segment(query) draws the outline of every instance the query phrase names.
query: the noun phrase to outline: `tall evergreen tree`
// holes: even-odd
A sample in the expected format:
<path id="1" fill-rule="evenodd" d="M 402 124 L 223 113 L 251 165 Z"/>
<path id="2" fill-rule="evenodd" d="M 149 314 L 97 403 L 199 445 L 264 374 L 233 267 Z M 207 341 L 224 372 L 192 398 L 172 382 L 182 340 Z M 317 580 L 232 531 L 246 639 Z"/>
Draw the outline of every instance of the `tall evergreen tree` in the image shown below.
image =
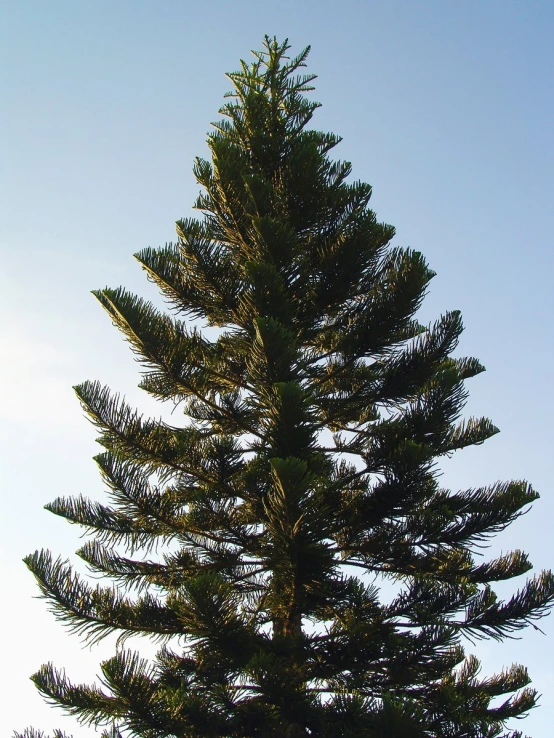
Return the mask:
<path id="1" fill-rule="evenodd" d="M 340 138 L 308 128 L 317 104 L 306 97 L 315 75 L 300 75 L 309 51 L 288 58 L 289 45 L 266 37 L 263 51 L 228 77 L 235 86 L 209 139 L 212 161 L 197 159 L 193 171 L 203 190 L 195 205 L 202 217 L 177 222 L 178 243 L 140 252 L 136 257 L 175 311 L 173 318 L 120 287 L 94 293 L 146 369 L 140 386 L 156 398 L 182 407 L 185 420 L 179 425 L 144 418 L 98 382 L 85 382 L 75 390 L 105 449 L 96 459 L 112 500 L 109 506 L 80 497 L 56 499 L 46 509 L 84 527 L 91 539 L 78 553 L 94 573 L 114 583 L 95 587 L 44 550 L 25 559 L 57 617 L 92 643 L 115 631 L 123 639 L 140 633 L 162 642 L 154 663 L 124 649 L 101 665 L 100 685 L 77 685 L 48 663 L 32 678 L 43 696 L 86 724 L 101 726 L 103 738 L 222 737 L 517 738 L 505 721 L 525 714 L 537 700 L 524 667 L 513 666 L 493 677 L 478 678 L 479 662 L 462 645 L 480 638 L 504 639 L 546 613 L 554 599 L 554 577 L 548 572 L 531 579 L 507 601 L 498 600 L 490 583 L 520 576 L 532 568 L 526 555 L 518 550 L 482 564 L 474 561 L 474 549 L 516 519 L 538 495 L 522 480 L 455 492 L 438 487 L 436 459 L 490 438 L 498 430 L 486 419 L 459 420 L 466 396 L 464 381 L 484 370 L 475 358 L 451 358 L 463 327 L 459 312 L 448 312 L 427 328 L 414 319 L 433 273 L 419 252 L 391 246 L 394 229 L 378 222 L 369 205 L 371 186 L 349 180 L 351 164 L 328 158 Z M 376 583 L 391 580 L 393 594 L 383 599 Z"/>

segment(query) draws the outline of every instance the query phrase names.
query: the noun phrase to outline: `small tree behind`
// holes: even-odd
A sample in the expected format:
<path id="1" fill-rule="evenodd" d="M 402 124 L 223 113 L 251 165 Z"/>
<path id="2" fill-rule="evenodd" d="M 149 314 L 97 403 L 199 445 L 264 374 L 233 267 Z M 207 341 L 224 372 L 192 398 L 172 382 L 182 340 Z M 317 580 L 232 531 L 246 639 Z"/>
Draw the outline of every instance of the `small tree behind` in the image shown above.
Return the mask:
<path id="1" fill-rule="evenodd" d="M 498 430 L 486 419 L 459 420 L 467 396 L 463 382 L 484 370 L 475 358 L 451 358 L 463 327 L 459 313 L 451 311 L 426 328 L 414 318 L 433 274 L 419 252 L 391 246 L 394 228 L 378 223 L 369 205 L 370 185 L 347 181 L 352 167 L 327 156 L 340 139 L 307 128 L 318 105 L 307 98 L 314 75 L 299 75 L 309 51 L 287 58 L 288 44 L 266 38 L 263 51 L 229 77 L 235 88 L 208 140 L 213 161 L 196 160 L 194 172 L 203 190 L 195 205 L 203 217 L 177 222 L 178 243 L 136 255 L 174 310 L 173 318 L 119 287 L 94 293 L 146 368 L 140 387 L 155 397 L 182 407 L 186 419 L 178 426 L 144 418 L 98 382 L 87 382 L 75 389 L 106 450 L 95 458 L 110 492 L 110 506 L 79 498 L 59 498 L 46 508 L 85 528 L 91 539 L 78 553 L 93 571 L 114 583 L 92 587 L 66 563 L 40 551 L 25 559 L 57 616 L 92 643 L 109 633 L 150 635 L 164 644 L 153 664 L 124 649 L 103 664 L 99 686 L 76 685 L 49 664 L 32 677 L 43 696 L 86 724 L 106 727 L 103 737 L 241 737 L 490 738 L 521 735 L 504 725 L 534 707 L 536 696 L 524 667 L 514 666 L 493 677 L 478 679 L 479 661 L 463 652 L 463 637 L 503 639 L 546 613 L 554 598 L 554 579 L 548 572 L 531 579 L 508 601 L 498 601 L 490 583 L 520 576 L 532 567 L 519 550 L 485 563 L 476 563 L 471 551 L 515 520 L 538 495 L 523 481 L 455 492 L 438 487 L 436 459 L 491 437 Z M 383 577 L 395 583 L 395 594 L 384 601 L 375 582 Z M 218 329 L 216 337 L 191 323 L 190 318 Z"/>

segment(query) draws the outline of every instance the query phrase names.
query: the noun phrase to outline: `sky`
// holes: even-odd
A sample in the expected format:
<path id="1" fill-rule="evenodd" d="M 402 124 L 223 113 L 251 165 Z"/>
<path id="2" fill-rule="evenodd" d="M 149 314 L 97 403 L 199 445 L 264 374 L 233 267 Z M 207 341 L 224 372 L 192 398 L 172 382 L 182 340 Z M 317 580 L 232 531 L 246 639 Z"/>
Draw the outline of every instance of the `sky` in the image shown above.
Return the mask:
<path id="1" fill-rule="evenodd" d="M 189 214 L 198 189 L 191 170 L 194 156 L 206 156 L 206 133 L 230 84 L 224 76 L 261 45 L 264 34 L 288 37 L 295 53 L 310 43 L 309 71 L 318 74 L 314 126 L 342 135 L 339 157 L 353 162 L 353 177 L 371 183 L 376 217 L 397 227 L 396 244 L 421 250 L 437 273 L 420 314 L 421 321 L 434 321 L 444 310 L 461 309 L 466 327 L 457 355 L 477 355 L 488 371 L 470 382 L 467 414 L 489 416 L 502 432 L 481 446 L 460 452 L 442 466 L 444 486 L 460 489 L 511 479 L 529 479 L 542 495 L 530 511 L 493 542 L 490 555 L 517 548 L 528 551 L 537 571 L 553 566 L 554 465 L 552 447 L 553 279 L 554 111 L 554 3 L 550 0 L 283 0 L 279 2 L 154 0 L 5 0 L 0 2 L 0 196 L 2 337 L 0 344 L 1 561 L 3 601 L 0 611 L 2 650 L 0 731 L 6 736 L 29 725 L 48 731 L 57 726 L 80 738 L 95 735 L 43 702 L 28 678 L 46 660 L 65 667 L 74 681 L 93 681 L 100 660 L 114 652 L 114 640 L 86 649 L 50 615 L 21 559 L 42 546 L 74 561 L 80 532 L 42 509 L 57 496 L 83 494 L 98 499 L 104 491 L 92 457 L 99 449 L 71 388 L 85 379 L 100 379 L 148 414 L 159 415 L 161 409 L 136 389 L 140 372 L 128 348 L 89 292 L 98 287 L 123 285 L 149 299 L 158 299 L 131 254 L 174 239 L 174 221 Z M 518 727 L 535 738 L 550 736 L 554 717 L 554 621 L 554 616 L 525 631 L 522 640 L 467 645 L 483 662 L 483 676 L 515 662 L 525 663 L 541 696 L 540 706 Z M 519 581 L 501 590 L 509 596 Z"/>

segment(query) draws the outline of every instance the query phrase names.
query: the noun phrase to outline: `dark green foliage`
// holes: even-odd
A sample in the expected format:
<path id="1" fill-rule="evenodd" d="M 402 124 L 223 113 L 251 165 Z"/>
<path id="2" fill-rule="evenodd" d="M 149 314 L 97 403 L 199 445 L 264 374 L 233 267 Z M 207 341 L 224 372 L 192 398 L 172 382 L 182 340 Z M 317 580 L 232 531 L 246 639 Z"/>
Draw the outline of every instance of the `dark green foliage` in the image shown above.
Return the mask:
<path id="1" fill-rule="evenodd" d="M 179 405 L 187 419 L 176 425 L 145 419 L 107 389 L 88 381 L 75 390 L 105 449 L 96 459 L 112 500 L 107 506 L 80 498 L 58 499 L 47 508 L 84 528 L 91 538 L 78 553 L 93 573 L 114 584 L 92 587 L 63 562 L 42 551 L 25 560 L 57 616 L 92 643 L 108 633 L 149 635 L 162 643 L 152 665 L 126 649 L 102 664 L 99 686 L 73 685 L 64 673 L 44 665 L 33 678 L 43 696 L 86 724 L 105 727 L 104 738 L 141 737 L 380 738 L 518 738 L 504 724 L 535 706 L 526 669 L 515 665 L 495 677 L 479 678 L 479 661 L 463 652 L 464 637 L 503 639 L 546 613 L 554 599 L 554 580 L 548 572 L 526 582 L 510 600 L 500 602 L 489 584 L 525 574 L 532 566 L 520 550 L 482 564 L 473 560 L 475 548 L 516 520 L 539 495 L 519 480 L 455 493 L 438 487 L 436 459 L 489 438 L 498 431 L 487 419 L 459 420 L 466 397 L 464 382 L 484 370 L 476 359 L 451 358 L 463 328 L 459 312 L 449 312 L 427 328 L 414 318 L 433 274 L 420 253 L 390 246 L 394 228 L 378 223 L 368 204 L 372 190 L 367 184 L 347 181 L 351 165 L 327 158 L 340 139 L 307 128 L 318 105 L 305 98 L 314 76 L 297 76 L 309 52 L 289 60 L 286 45 L 266 38 L 264 51 L 229 77 L 235 87 L 209 140 L 213 161 L 197 160 L 194 171 L 202 190 L 196 205 L 203 219 L 178 222 L 178 243 L 136 256 L 177 314 L 173 318 L 121 288 L 94 293 L 144 366 L 141 387 L 156 398 Z M 379 577 L 391 580 L 397 589 L 387 602 L 379 597 Z M 204 334 L 191 318 L 218 329 Z"/>

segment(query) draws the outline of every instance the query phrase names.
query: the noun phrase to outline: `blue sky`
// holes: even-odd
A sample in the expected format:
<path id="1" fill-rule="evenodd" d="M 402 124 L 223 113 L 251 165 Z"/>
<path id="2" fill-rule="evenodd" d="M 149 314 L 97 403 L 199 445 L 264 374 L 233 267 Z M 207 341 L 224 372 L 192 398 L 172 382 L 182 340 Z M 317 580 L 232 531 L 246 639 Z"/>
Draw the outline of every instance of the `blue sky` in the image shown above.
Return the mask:
<path id="1" fill-rule="evenodd" d="M 467 414 L 490 416 L 503 432 L 482 446 L 461 452 L 443 466 L 445 487 L 462 488 L 513 478 L 528 478 L 543 495 L 532 511 L 493 543 L 492 552 L 518 547 L 528 551 L 537 569 L 553 565 L 552 519 L 554 512 L 552 409 L 552 253 L 554 177 L 553 117 L 554 5 L 551 0 L 375 0 L 250 2 L 130 1 L 0 1 L 1 148 L 0 281 L 3 322 L 0 417 L 2 493 L 0 549 L 6 605 L 0 615 L 4 637 L 1 733 L 31 724 L 48 730 L 57 725 L 71 731 L 72 721 L 44 705 L 27 678 L 42 662 L 52 659 L 77 680 L 94 678 L 99 660 L 113 650 L 113 642 L 85 651 L 49 615 L 20 559 L 42 545 L 68 556 L 81 544 L 76 530 L 41 509 L 58 494 L 102 495 L 102 485 L 90 456 L 97 452 L 93 430 L 83 417 L 70 387 L 85 379 L 101 379 L 148 413 L 161 410 L 137 391 L 138 369 L 126 347 L 90 294 L 91 289 L 122 284 L 144 296 L 156 296 L 132 258 L 134 251 L 173 239 L 175 219 L 188 215 L 198 189 L 191 172 L 193 156 L 206 154 L 205 137 L 229 85 L 224 76 L 261 43 L 264 33 L 289 38 L 295 51 L 312 44 L 308 70 L 319 75 L 315 97 L 323 103 L 313 124 L 344 136 L 338 155 L 353 162 L 354 176 L 372 183 L 377 217 L 397 226 L 396 243 L 422 250 L 437 273 L 420 317 L 431 321 L 447 309 L 461 308 L 467 326 L 459 352 L 478 356 L 489 371 L 471 382 Z M 528 665 L 543 704 L 520 727 L 535 738 L 549 735 L 554 721 L 554 617 L 540 623 L 547 636 L 528 629 L 523 640 L 475 646 L 487 673 L 518 660 Z"/>

